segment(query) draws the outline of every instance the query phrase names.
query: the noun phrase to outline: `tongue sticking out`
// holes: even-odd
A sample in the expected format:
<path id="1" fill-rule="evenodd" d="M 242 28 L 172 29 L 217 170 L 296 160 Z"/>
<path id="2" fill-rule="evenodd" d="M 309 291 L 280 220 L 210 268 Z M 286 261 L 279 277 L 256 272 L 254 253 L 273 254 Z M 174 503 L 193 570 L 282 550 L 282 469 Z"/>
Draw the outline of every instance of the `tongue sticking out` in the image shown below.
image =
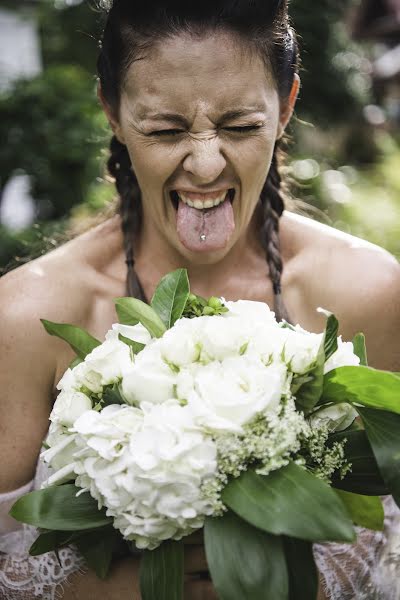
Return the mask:
<path id="1" fill-rule="evenodd" d="M 203 210 L 190 207 L 180 200 L 177 215 L 177 230 L 178 236 L 182 244 L 188 249 L 194 251 L 210 251 L 223 249 L 226 245 L 235 228 L 234 216 L 232 206 L 230 201 L 227 199 L 216 207 L 209 209 Z"/>

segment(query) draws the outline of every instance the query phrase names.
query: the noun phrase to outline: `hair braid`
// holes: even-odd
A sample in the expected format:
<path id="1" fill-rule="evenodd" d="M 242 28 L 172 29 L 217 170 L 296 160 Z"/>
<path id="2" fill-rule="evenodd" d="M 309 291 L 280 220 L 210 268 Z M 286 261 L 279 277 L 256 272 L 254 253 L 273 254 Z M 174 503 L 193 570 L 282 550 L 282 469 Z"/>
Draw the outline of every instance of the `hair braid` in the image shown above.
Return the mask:
<path id="1" fill-rule="evenodd" d="M 142 213 L 141 202 L 141 192 L 134 172 L 126 145 L 122 144 L 115 135 L 111 138 L 110 147 L 111 154 L 107 163 L 108 171 L 115 179 L 116 186 L 120 197 L 119 212 L 121 216 L 121 224 L 123 236 L 127 268 L 126 290 L 128 295 L 145 300 L 145 295 L 134 268 L 134 239 L 140 229 Z"/>
<path id="2" fill-rule="evenodd" d="M 274 308 L 278 322 L 283 319 L 290 323 L 290 318 L 282 298 L 281 279 L 283 268 L 283 263 L 280 250 L 279 229 L 279 220 L 284 210 L 284 201 L 281 189 L 282 180 L 279 170 L 279 141 L 277 141 L 275 147 L 269 173 L 261 193 L 260 199 L 262 208 L 262 215 L 261 240 L 266 252 L 266 257 L 269 268 L 270 278 L 273 284 L 274 300 Z"/>

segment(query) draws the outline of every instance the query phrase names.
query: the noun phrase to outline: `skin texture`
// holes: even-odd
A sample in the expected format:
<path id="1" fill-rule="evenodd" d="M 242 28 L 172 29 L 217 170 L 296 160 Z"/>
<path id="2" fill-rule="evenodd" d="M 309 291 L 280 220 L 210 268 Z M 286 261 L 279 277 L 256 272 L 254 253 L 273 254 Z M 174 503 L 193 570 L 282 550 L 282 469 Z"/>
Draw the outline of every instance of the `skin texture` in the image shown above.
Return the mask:
<path id="1" fill-rule="evenodd" d="M 268 169 L 276 137 L 281 135 L 293 108 L 297 92 L 297 80 L 289 101 L 280 101 L 273 81 L 258 56 L 244 52 L 237 39 L 227 34 L 223 39 L 211 35 L 195 41 L 181 35 L 154 49 L 147 58 L 131 66 L 126 76 L 119 116 L 104 105 L 115 133 L 128 147 L 143 195 L 144 215 L 143 231 L 135 242 L 136 270 L 148 299 L 162 275 L 181 266 L 188 269 L 193 291 L 204 296 L 219 295 L 232 300 L 243 298 L 274 303 L 265 256 L 258 239 L 254 208 Z M 100 339 L 117 319 L 112 299 L 124 295 L 126 270 L 119 216 L 115 216 L 54 251 L 11 272 L 0 281 L 1 328 L 0 337 L 0 414 L 0 452 L 3 459 L 0 475 L 0 493 L 14 489 L 32 479 L 55 393 L 55 387 L 74 355 L 67 345 L 45 333 L 39 318 L 80 325 Z M 378 368 L 400 371 L 399 325 L 400 269 L 396 260 L 383 249 L 286 210 L 281 219 L 281 246 L 284 268 L 282 280 L 283 296 L 292 320 L 310 331 L 321 332 L 326 321 L 316 310 L 319 305 L 336 313 L 344 340 L 361 331 L 366 333 L 370 364 Z M 224 249 L 214 253 L 193 253 L 182 246 L 176 234 L 174 209 L 169 198 L 170 188 L 181 187 L 210 190 L 235 186 L 234 212 L 236 228 Z M 137 561 L 129 560 L 117 564 L 107 584 L 100 582 L 91 574 L 75 577 L 65 591 L 65 598 L 132 598 L 132 585 L 137 585 Z M 207 569 L 201 538 L 194 538 L 187 543 L 185 600 L 214 600 L 215 595 L 209 582 L 193 579 L 193 574 Z M 180 112 L 188 123 L 176 139 L 147 135 L 158 129 L 183 129 L 170 121 L 147 121 L 139 116 L 144 106 L 157 114 L 166 111 Z M 252 104 L 260 105 L 261 110 L 245 117 L 223 121 L 223 112 Z M 260 129 L 240 135 L 226 128 L 264 123 Z"/>

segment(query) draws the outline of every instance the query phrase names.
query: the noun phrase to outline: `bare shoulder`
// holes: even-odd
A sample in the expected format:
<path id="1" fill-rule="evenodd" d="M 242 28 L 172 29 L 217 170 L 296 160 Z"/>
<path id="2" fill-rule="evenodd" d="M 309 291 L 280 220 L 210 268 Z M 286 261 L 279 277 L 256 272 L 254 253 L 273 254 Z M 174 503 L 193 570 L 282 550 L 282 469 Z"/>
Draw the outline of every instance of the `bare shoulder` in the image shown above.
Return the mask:
<path id="1" fill-rule="evenodd" d="M 41 318 L 63 322 L 73 322 L 78 325 L 84 326 L 91 325 L 94 301 L 105 293 L 111 282 L 108 276 L 108 268 L 115 255 L 115 251 L 120 245 L 119 233 L 111 219 L 61 246 L 49 253 L 22 266 L 0 278 L 0 304 L 3 308 L 5 318 L 22 318 L 29 327 L 39 323 Z M 117 276 L 115 282 L 111 281 L 117 285 Z"/>
<path id="2" fill-rule="evenodd" d="M 47 429 L 54 391 L 54 387 L 74 356 L 68 345 L 46 333 L 39 319 L 44 319 L 79 325 L 100 336 L 108 326 L 107 307 L 112 306 L 107 296 L 107 291 L 112 285 L 112 278 L 106 276 L 112 237 L 105 226 L 99 230 L 80 236 L 56 250 L 9 273 L 0 280 L 0 311 L 1 315 L 0 342 L 0 410 L 3 416 L 0 423 L 0 451 L 5 465 L 0 474 L 0 492 L 15 488 L 27 482 L 33 475 L 38 454 Z M 102 243 L 108 249 L 102 251 Z"/>
<path id="3" fill-rule="evenodd" d="M 340 320 L 342 337 L 349 339 L 357 332 L 362 331 L 366 334 L 370 357 L 370 363 L 378 368 L 400 370 L 400 346 L 398 341 L 400 328 L 400 266 L 395 257 L 382 248 L 366 241 L 310 219 L 289 213 L 286 218 L 284 233 L 291 242 L 298 271 L 303 281 L 302 288 L 305 300 L 314 308 L 321 306 L 335 313 Z"/>

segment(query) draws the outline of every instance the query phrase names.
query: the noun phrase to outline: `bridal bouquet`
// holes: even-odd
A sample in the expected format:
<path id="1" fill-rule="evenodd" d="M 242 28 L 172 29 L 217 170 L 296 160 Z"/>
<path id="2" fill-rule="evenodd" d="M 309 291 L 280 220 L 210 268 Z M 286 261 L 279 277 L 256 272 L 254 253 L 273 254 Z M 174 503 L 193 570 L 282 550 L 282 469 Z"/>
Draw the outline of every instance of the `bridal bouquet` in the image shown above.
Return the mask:
<path id="1" fill-rule="evenodd" d="M 99 576 L 106 577 L 113 555 L 141 550 L 140 584 L 143 600 L 181 600 L 183 592 L 183 537 L 204 527 L 205 548 L 212 580 L 221 600 L 265 599 L 284 600 L 312 600 L 317 594 L 317 578 L 311 543 L 327 541 L 354 542 L 356 525 L 374 529 L 383 528 L 383 510 L 379 495 L 392 494 L 400 506 L 400 377 L 396 374 L 368 368 L 363 334 L 346 343 L 338 335 L 338 320 L 326 310 L 327 324 L 325 332 L 317 335 L 283 322 L 279 324 L 266 304 L 247 301 L 228 302 L 217 298 L 207 300 L 190 293 L 186 270 L 178 270 L 162 279 L 149 306 L 133 297 L 115 300 L 119 323 L 112 326 L 103 343 L 75 326 L 42 321 L 47 331 L 68 341 L 78 356 L 58 384 L 59 393 L 50 416 L 51 423 L 42 456 L 53 472 L 42 488 L 21 498 L 11 510 L 12 517 L 40 528 L 40 534 L 29 551 L 35 556 L 73 542 Z"/>

